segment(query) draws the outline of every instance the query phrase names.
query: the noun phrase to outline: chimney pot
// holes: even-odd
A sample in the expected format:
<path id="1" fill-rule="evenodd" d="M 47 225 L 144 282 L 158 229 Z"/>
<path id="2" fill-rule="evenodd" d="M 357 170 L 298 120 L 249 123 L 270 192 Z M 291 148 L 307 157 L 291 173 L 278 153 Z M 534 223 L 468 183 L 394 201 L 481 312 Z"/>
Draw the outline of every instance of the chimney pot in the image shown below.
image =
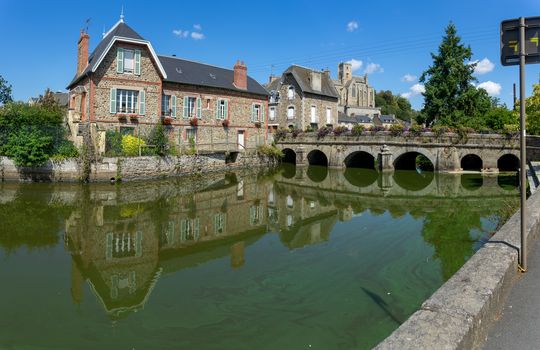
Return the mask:
<path id="1" fill-rule="evenodd" d="M 80 35 L 78 42 L 78 54 L 77 71 L 77 75 L 80 75 L 88 65 L 88 61 L 89 41 L 90 37 L 89 36 L 84 30 L 81 30 Z"/>
<path id="2" fill-rule="evenodd" d="M 247 88 L 247 68 L 244 63 L 243 61 L 237 60 L 237 61 L 234 67 L 234 79 L 233 84 L 234 84 L 236 88 L 244 90 L 248 89 Z"/>

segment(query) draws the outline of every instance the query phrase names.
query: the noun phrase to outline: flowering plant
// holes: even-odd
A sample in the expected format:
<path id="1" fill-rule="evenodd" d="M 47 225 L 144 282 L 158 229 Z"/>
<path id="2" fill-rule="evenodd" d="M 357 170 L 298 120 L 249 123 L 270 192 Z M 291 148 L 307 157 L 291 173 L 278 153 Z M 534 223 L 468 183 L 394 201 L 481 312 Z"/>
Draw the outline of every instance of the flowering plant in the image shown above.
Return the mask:
<path id="1" fill-rule="evenodd" d="M 189 122 L 191 126 L 196 127 L 198 124 L 198 119 L 197 117 L 193 117 L 189 119 Z"/>
<path id="2" fill-rule="evenodd" d="M 228 119 L 224 119 L 222 122 L 222 126 L 225 127 L 229 127 L 230 123 L 230 120 Z"/>

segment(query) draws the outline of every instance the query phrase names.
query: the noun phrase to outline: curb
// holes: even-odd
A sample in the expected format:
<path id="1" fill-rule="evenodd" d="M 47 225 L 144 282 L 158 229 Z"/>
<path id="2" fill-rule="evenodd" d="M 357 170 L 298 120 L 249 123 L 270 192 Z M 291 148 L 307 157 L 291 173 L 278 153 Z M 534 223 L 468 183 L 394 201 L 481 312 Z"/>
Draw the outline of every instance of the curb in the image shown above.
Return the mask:
<path id="1" fill-rule="evenodd" d="M 518 250 L 520 246 L 520 214 L 519 209 L 481 249 L 470 258 L 455 275 L 444 284 L 427 300 L 422 304 L 421 308 L 388 337 L 374 348 L 379 350 L 394 349 L 480 349 L 485 341 L 490 327 L 503 309 L 505 300 L 518 277 Z M 540 227 L 540 191 L 538 191 L 527 200 L 527 210 L 529 214 L 526 227 L 527 241 L 531 243 L 538 235 Z"/>

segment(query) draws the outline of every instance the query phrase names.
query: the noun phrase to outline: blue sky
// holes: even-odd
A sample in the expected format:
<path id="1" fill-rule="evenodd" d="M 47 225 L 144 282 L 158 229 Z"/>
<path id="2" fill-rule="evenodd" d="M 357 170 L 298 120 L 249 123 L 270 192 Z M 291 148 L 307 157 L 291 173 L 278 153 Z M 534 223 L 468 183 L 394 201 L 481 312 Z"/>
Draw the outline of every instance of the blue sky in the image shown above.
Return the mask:
<path id="1" fill-rule="evenodd" d="M 505 103 L 512 104 L 512 84 L 518 80 L 518 67 L 502 67 L 499 62 L 499 27 L 501 19 L 540 15 L 540 0 L 489 1 L 400 1 L 396 0 L 378 1 L 225 1 L 107 1 L 85 2 L 63 1 L 20 1 L 0 0 L 0 31 L 1 35 L 0 74 L 12 84 L 15 99 L 24 100 L 40 94 L 48 87 L 54 90 L 63 90 L 74 75 L 76 68 L 76 46 L 80 31 L 87 18 L 91 18 L 89 29 L 91 50 L 97 45 L 102 33 L 116 23 L 123 5 L 127 23 L 146 39 L 150 40 L 159 54 L 175 54 L 180 57 L 231 68 L 237 59 L 245 60 L 249 74 L 263 84 L 271 72 L 277 75 L 293 63 L 320 69 L 329 67 L 335 78 L 338 62 L 354 60 L 358 75 L 370 71 L 369 80 L 376 90 L 388 89 L 397 94 L 407 94 L 416 109 L 422 106 L 421 87 L 416 79 L 431 63 L 430 52 L 436 51 L 445 27 L 452 20 L 465 43 L 471 46 L 475 60 L 482 61 L 482 74 L 477 75 L 478 80 Z M 528 65 L 527 70 L 527 92 L 540 78 L 540 65 Z"/>

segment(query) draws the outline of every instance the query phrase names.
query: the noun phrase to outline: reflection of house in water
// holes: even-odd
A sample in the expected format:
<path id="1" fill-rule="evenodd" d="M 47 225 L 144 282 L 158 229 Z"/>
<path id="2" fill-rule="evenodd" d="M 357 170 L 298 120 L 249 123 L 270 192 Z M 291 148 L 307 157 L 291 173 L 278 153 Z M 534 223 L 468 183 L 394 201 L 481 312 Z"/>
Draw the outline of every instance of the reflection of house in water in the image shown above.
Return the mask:
<path id="1" fill-rule="evenodd" d="M 266 188 L 255 182 L 245 180 L 238 182 L 225 182 L 188 196 L 169 197 L 146 203 L 128 203 L 124 204 L 103 202 L 93 208 L 83 208 L 66 222 L 66 240 L 73 257 L 72 290 L 74 302 L 82 301 L 82 284 L 86 280 L 111 317 L 118 318 L 143 307 L 162 272 L 171 272 L 229 255 L 233 267 L 240 267 L 244 261 L 243 253 L 245 245 L 253 242 L 266 232 Z"/>

